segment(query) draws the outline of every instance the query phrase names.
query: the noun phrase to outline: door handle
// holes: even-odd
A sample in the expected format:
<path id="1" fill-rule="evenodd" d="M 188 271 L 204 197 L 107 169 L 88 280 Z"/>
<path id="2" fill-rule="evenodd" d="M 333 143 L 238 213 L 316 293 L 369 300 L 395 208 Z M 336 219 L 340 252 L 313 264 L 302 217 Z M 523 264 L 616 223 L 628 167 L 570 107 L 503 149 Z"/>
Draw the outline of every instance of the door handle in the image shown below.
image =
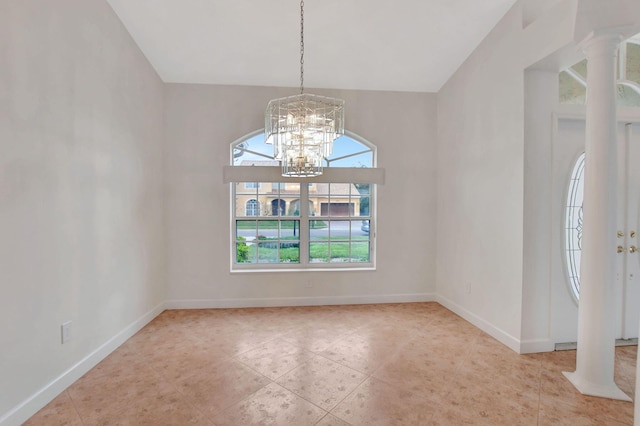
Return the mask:
<path id="1" fill-rule="evenodd" d="M 638 248 L 635 246 L 633 245 L 629 247 L 629 251 L 630 253 L 634 253 L 638 251 Z"/>
<path id="2" fill-rule="evenodd" d="M 617 247 L 617 253 L 622 253 L 626 251 L 624 247 L 620 245 L 618 246 Z"/>

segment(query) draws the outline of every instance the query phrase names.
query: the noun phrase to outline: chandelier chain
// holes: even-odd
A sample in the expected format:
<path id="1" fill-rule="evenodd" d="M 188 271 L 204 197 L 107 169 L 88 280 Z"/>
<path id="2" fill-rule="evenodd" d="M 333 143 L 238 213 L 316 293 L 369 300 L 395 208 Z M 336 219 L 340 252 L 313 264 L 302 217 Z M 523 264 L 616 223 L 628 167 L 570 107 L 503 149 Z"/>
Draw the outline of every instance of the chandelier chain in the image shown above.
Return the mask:
<path id="1" fill-rule="evenodd" d="M 300 5 L 300 94 L 303 94 L 304 90 L 304 0 L 301 0 Z"/>

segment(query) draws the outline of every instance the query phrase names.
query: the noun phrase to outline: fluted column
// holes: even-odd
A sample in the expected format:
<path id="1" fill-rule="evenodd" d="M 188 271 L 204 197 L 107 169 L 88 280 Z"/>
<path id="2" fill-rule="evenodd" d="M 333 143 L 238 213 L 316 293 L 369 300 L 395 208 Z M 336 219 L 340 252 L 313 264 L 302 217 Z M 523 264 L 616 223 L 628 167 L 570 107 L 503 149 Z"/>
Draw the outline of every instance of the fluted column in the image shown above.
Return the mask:
<path id="1" fill-rule="evenodd" d="M 615 73 L 616 53 L 622 38 L 620 34 L 613 32 L 604 32 L 590 35 L 582 44 L 587 58 L 587 100 L 585 178 L 583 212 L 583 231 L 580 278 L 580 290 L 576 371 L 564 374 L 582 394 L 630 401 L 629 397 L 618 388 L 614 381 L 615 339 L 615 316 L 621 314 L 615 309 L 614 291 L 616 260 L 617 161 L 616 146 L 616 77 Z"/>

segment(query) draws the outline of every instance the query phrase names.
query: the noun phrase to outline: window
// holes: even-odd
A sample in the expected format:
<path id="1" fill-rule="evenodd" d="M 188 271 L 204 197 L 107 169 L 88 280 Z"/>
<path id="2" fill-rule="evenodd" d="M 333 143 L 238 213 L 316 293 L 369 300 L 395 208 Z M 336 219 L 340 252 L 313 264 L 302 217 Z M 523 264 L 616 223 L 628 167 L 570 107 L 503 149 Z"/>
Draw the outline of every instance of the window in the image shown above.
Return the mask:
<path id="1" fill-rule="evenodd" d="M 373 168 L 375 161 L 375 148 L 367 142 L 345 135 L 335 140 L 333 156 L 325 160 L 325 174 L 315 178 L 285 178 L 280 176 L 280 164 L 273 157 L 273 147 L 264 143 L 264 135 L 260 133 L 252 137 L 244 138 L 232 144 L 232 164 L 236 178 L 231 182 L 232 192 L 231 205 L 232 217 L 232 270 L 281 270 L 358 269 L 374 267 L 375 239 L 375 183 L 370 181 L 361 182 L 337 181 L 344 178 L 327 178 L 328 170 L 349 167 L 356 172 L 347 174 L 347 179 L 357 175 L 360 170 Z M 256 173 L 265 177 L 256 182 Z M 274 182 L 274 176 L 283 180 Z M 242 166 L 267 166 L 263 167 L 246 167 Z"/>
<path id="2" fill-rule="evenodd" d="M 574 166 L 568 188 L 567 201 L 565 213 L 565 250 L 568 278 L 572 294 L 578 299 L 580 286 L 580 266 L 581 254 L 583 201 L 585 156 L 584 152 L 577 160 Z"/>
<path id="3" fill-rule="evenodd" d="M 246 216 L 259 216 L 260 214 L 260 206 L 257 200 L 255 199 L 250 199 L 246 201 Z"/>
<path id="4" fill-rule="evenodd" d="M 617 91 L 617 95 L 618 105 L 625 107 L 640 107 L 640 55 L 640 35 L 637 35 L 621 43 L 618 54 L 618 65 L 617 74 L 618 78 Z M 587 60 L 585 59 L 573 65 L 559 74 L 559 99 L 561 104 L 586 104 L 587 80 Z"/>

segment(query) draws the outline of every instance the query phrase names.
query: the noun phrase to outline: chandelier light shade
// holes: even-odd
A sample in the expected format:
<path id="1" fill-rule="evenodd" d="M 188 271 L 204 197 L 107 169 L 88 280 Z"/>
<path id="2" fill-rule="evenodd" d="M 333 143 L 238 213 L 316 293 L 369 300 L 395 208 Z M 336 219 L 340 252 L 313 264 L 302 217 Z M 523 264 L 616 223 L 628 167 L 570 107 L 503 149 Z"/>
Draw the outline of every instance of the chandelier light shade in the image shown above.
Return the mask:
<path id="1" fill-rule="evenodd" d="M 267 107 L 265 117 L 265 129 L 266 143 L 273 144 L 275 158 L 281 161 L 283 176 L 292 177 L 310 177 L 322 175 L 324 158 L 329 157 L 332 153 L 333 143 L 335 139 L 344 134 L 344 100 L 336 99 L 317 95 L 303 94 L 271 100 Z"/>
<path id="2" fill-rule="evenodd" d="M 265 114 L 265 142 L 274 146 L 274 157 L 281 162 L 283 177 L 310 177 L 322 175 L 324 160 L 332 154 L 334 140 L 344 134 L 344 100 L 304 93 L 304 0 L 301 0 L 300 8 L 300 94 L 272 100 L 268 104 Z"/>

